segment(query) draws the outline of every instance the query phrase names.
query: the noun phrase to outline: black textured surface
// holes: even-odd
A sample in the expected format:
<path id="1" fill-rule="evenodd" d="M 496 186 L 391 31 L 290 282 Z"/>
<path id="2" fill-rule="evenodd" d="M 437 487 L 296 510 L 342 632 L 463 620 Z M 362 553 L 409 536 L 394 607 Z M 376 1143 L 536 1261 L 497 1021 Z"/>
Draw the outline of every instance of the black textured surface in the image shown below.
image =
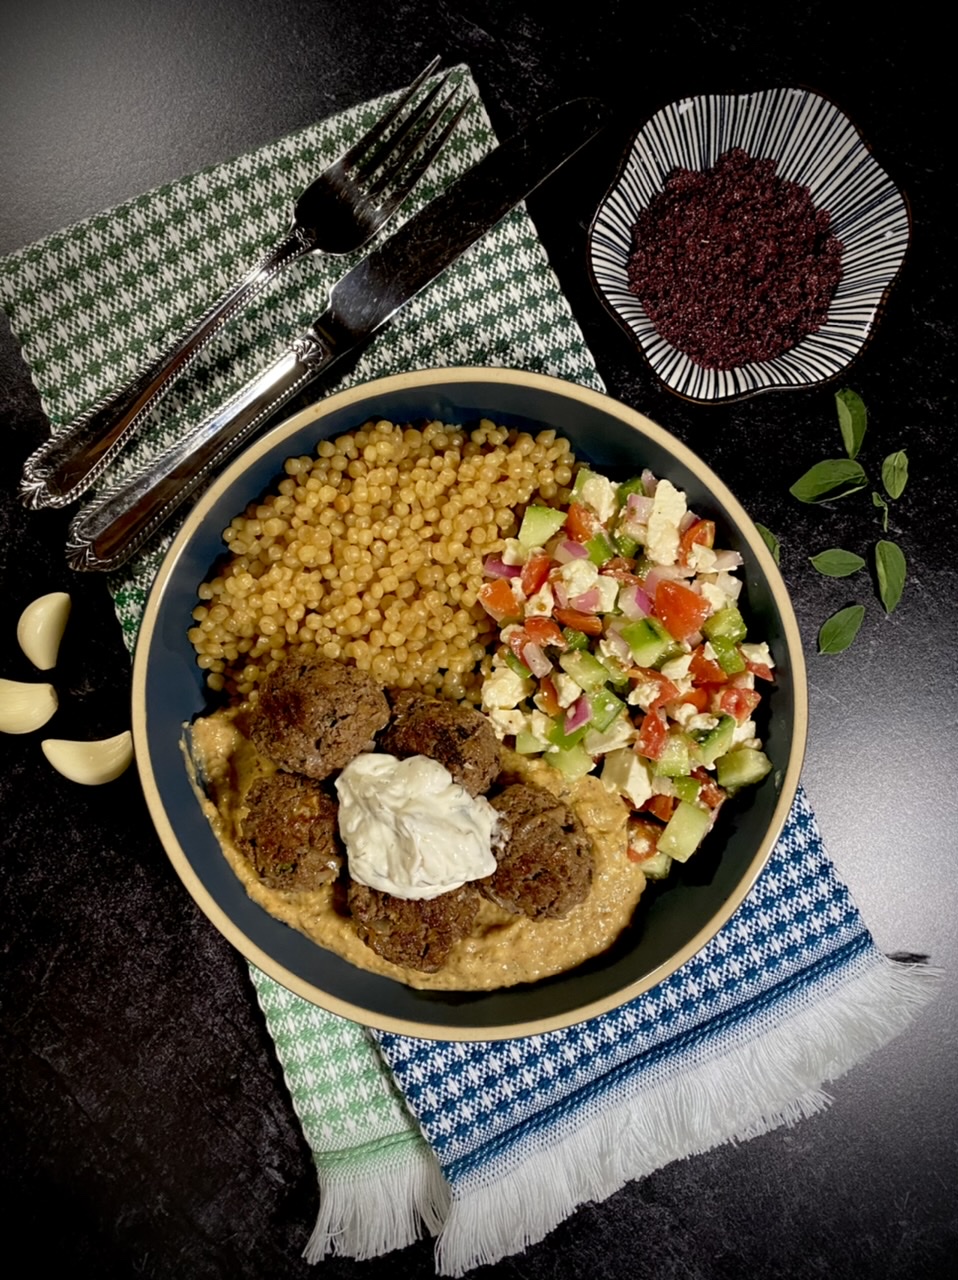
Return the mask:
<path id="1" fill-rule="evenodd" d="M 0 252 L 8 252 L 69 222 L 401 84 L 434 53 L 470 64 L 500 133 L 572 95 L 604 95 L 618 112 L 609 135 L 529 200 L 530 210 L 610 391 L 685 439 L 783 541 L 783 567 L 806 639 L 812 712 L 805 782 L 831 854 L 883 950 L 923 953 L 946 972 L 939 995 L 906 1034 L 834 1084 L 832 1108 L 800 1125 L 684 1161 L 575 1214 L 539 1245 L 493 1269 L 502 1277 L 912 1277 L 948 1274 L 958 1238 L 958 998 L 955 899 L 956 610 L 954 412 L 954 149 L 935 11 L 922 3 L 850 17 L 834 4 L 637 6 L 598 0 L 568 15 L 556 4 L 255 0 L 38 0 L 2 8 L 0 31 Z M 315 1215 L 314 1174 L 241 960 L 199 914 L 165 861 L 132 773 L 104 789 L 81 788 L 52 773 L 39 752 L 39 734 L 0 738 L 3 849 L 2 990 L 3 1201 L 9 1237 L 37 1249 L 34 1265 L 103 1278 L 316 1276 L 298 1257 Z M 887 452 L 907 448 L 912 477 L 890 525 L 910 563 L 902 605 L 886 620 L 867 581 L 819 578 L 806 556 L 833 544 L 864 552 L 879 533 L 867 495 L 822 510 L 799 507 L 786 488 L 811 461 L 840 453 L 832 389 L 772 394 L 729 407 L 691 407 L 661 389 L 589 289 L 584 234 L 629 133 L 658 105 L 687 93 L 750 89 L 802 82 L 841 102 L 908 196 L 914 219 L 913 245 L 874 339 L 844 380 L 865 398 L 871 420 L 861 460 L 874 476 Z M 0 412 L 6 451 L 0 507 L 0 676 L 32 677 L 13 635 L 20 609 L 42 591 L 69 589 L 75 606 L 55 678 L 62 706 L 48 731 L 56 736 L 99 737 L 127 726 L 128 664 L 103 581 L 69 575 L 61 554 L 67 514 L 25 513 L 13 497 L 22 458 L 44 437 L 45 423 L 5 322 L 0 327 Z M 382 1261 L 323 1263 L 330 1280 L 432 1275 L 431 1247 L 425 1243 Z M 865 624 L 852 650 L 836 658 L 816 655 L 814 637 L 825 615 L 855 598 L 866 604 Z"/>

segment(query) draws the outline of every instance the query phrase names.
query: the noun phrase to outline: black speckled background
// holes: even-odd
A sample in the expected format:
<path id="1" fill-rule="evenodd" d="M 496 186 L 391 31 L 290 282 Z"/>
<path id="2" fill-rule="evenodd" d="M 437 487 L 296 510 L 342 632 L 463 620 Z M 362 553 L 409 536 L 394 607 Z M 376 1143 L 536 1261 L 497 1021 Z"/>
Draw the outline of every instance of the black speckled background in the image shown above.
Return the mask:
<path id="1" fill-rule="evenodd" d="M 0 254 L 144 190 L 401 84 L 434 54 L 470 64 L 501 135 L 543 108 L 578 94 L 604 95 L 617 110 L 609 134 L 529 200 L 530 210 L 611 393 L 657 420 L 693 447 L 783 543 L 782 565 L 806 640 L 812 710 L 805 782 L 830 851 L 882 949 L 925 954 L 945 972 L 939 995 L 904 1035 L 833 1085 L 831 1109 L 794 1127 L 684 1161 L 575 1214 L 540 1244 L 488 1271 L 511 1278 L 926 1277 L 947 1274 L 958 1242 L 958 944 L 955 925 L 958 573 L 956 569 L 954 144 L 939 12 L 923 2 L 885 11 L 838 4 L 640 6 L 601 0 L 567 11 L 554 4 L 253 0 L 36 0 L 0 10 Z M 39 752 L 41 736 L 103 737 L 128 726 L 128 663 L 103 580 L 70 575 L 61 556 L 68 513 L 25 513 L 14 496 L 22 459 L 45 435 L 45 422 L 5 321 L 0 320 L 0 412 L 6 449 L 0 504 L 0 676 L 34 677 L 14 638 L 20 609 L 43 591 L 69 590 L 75 606 L 55 677 L 62 707 L 46 732 L 0 739 L 2 821 L 0 1059 L 2 1201 L 9 1239 L 29 1244 L 32 1269 L 96 1276 L 242 1280 L 319 1275 L 299 1258 L 315 1214 L 315 1176 L 241 960 L 191 904 L 154 837 L 134 772 L 103 788 L 82 788 L 53 773 Z M 861 462 L 875 476 L 886 453 L 906 448 L 912 476 L 889 529 L 909 559 L 903 603 L 886 619 L 868 581 L 819 578 L 806 557 L 832 544 L 864 552 L 880 533 L 867 493 L 822 510 L 799 506 L 786 489 L 812 461 L 841 452 L 832 388 L 768 394 L 730 407 L 693 407 L 662 390 L 591 292 L 585 265 L 585 232 L 630 134 L 659 104 L 699 91 L 737 91 L 803 83 L 840 102 L 910 199 L 914 241 L 873 340 L 843 381 L 863 395 L 871 416 Z M 430 1244 L 379 1261 L 322 1263 L 327 1280 L 433 1275 Z M 817 656 L 814 635 L 827 614 L 856 598 L 867 606 L 857 643 L 843 656 Z"/>

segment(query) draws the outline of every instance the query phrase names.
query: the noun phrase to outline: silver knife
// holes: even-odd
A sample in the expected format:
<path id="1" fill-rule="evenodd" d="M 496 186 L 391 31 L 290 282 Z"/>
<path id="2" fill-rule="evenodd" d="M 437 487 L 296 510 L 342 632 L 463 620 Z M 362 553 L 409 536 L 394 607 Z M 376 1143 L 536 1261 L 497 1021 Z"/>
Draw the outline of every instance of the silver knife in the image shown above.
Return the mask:
<path id="1" fill-rule="evenodd" d="M 78 511 L 71 523 L 66 546 L 69 565 L 79 571 L 108 571 L 123 565 L 232 454 L 263 428 L 274 412 L 349 353 L 354 353 L 385 327 L 400 308 L 436 278 L 543 181 L 603 129 L 609 115 L 604 102 L 584 97 L 557 107 L 496 148 L 453 183 L 333 286 L 326 311 L 271 365 L 169 449 L 147 463 L 119 487 Z"/>

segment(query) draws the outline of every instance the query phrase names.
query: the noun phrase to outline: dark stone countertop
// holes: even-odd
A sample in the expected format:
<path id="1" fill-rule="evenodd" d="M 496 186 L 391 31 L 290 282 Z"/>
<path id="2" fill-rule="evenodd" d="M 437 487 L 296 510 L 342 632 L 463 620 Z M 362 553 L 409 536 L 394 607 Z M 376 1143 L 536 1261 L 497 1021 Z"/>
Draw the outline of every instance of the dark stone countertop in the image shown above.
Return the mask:
<path id="1" fill-rule="evenodd" d="M 684 439 L 783 540 L 782 566 L 805 638 L 810 688 L 810 738 L 804 780 L 830 852 L 882 950 L 923 954 L 945 973 L 939 994 L 905 1034 L 833 1084 L 831 1108 L 791 1128 L 685 1160 L 576 1213 L 542 1242 L 493 1269 L 510 1277 L 921 1277 L 943 1274 L 958 1242 L 958 1006 L 956 905 L 956 565 L 954 165 L 932 9 L 922 4 L 851 18 L 842 6 L 671 5 L 662 10 L 600 0 L 576 12 L 544 4 L 263 0 L 39 0 L 0 15 L 0 254 L 181 174 L 221 160 L 400 84 L 432 55 L 471 65 L 497 130 L 504 135 L 540 108 L 583 93 L 607 97 L 617 122 L 566 179 L 532 197 L 528 206 L 610 392 Z M 2 1196 L 9 1238 L 29 1245 L 48 1269 L 113 1278 L 317 1276 L 299 1257 L 317 1208 L 314 1172 L 241 958 L 210 925 L 181 886 L 154 834 L 134 771 L 105 788 L 82 788 L 53 773 L 39 754 L 39 734 L 0 738 L 2 824 Z M 839 452 L 833 388 L 769 394 L 726 407 L 695 407 L 663 390 L 592 293 L 585 266 L 585 232 L 631 132 L 659 105 L 696 91 L 738 91 L 803 83 L 840 102 L 910 199 L 914 241 L 873 339 L 844 381 L 863 396 L 871 417 L 862 461 L 875 470 L 893 449 L 907 449 L 912 477 L 890 525 L 909 562 L 902 605 L 887 619 L 868 588 L 865 626 L 853 648 L 839 657 L 814 652 L 820 621 L 850 598 L 847 585 L 818 576 L 806 557 L 828 544 L 864 549 L 877 534 L 867 501 L 804 509 L 787 496 L 788 484 L 815 459 Z M 70 575 L 61 556 L 68 513 L 26 513 L 14 496 L 22 459 L 45 436 L 46 423 L 5 321 L 0 326 L 0 410 L 7 449 L 0 504 L 0 555 L 4 599 L 0 675 L 32 677 L 15 641 L 16 617 L 36 594 L 68 589 L 75 607 L 59 667 L 57 736 L 102 737 L 128 726 L 128 663 L 104 580 Z M 429 1243 L 382 1260 L 321 1264 L 329 1280 L 434 1274 Z"/>

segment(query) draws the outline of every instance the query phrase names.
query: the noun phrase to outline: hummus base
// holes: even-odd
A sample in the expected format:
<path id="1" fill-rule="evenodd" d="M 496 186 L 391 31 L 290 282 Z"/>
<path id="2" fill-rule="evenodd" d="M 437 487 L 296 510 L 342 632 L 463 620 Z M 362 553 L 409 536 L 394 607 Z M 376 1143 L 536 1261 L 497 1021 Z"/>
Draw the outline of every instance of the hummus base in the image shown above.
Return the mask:
<path id="1" fill-rule="evenodd" d="M 626 807 L 591 774 L 572 783 L 546 763 L 503 749 L 501 782 L 524 781 L 541 785 L 572 806 L 593 842 L 595 863 L 589 898 L 560 919 L 535 920 L 510 913 L 484 898 L 471 934 L 455 945 L 440 972 L 428 973 L 400 966 L 381 958 L 360 939 L 349 916 L 337 906 L 332 885 L 309 891 L 281 891 L 264 885 L 236 843 L 240 825 L 248 811 L 243 801 L 254 778 L 273 772 L 275 767 L 257 753 L 243 731 L 243 709 L 226 709 L 196 720 L 185 732 L 183 745 L 195 792 L 227 861 L 250 897 L 273 916 L 358 967 L 420 989 L 482 991 L 536 981 L 566 971 L 607 950 L 629 924 L 646 882 L 640 866 L 627 857 Z"/>

